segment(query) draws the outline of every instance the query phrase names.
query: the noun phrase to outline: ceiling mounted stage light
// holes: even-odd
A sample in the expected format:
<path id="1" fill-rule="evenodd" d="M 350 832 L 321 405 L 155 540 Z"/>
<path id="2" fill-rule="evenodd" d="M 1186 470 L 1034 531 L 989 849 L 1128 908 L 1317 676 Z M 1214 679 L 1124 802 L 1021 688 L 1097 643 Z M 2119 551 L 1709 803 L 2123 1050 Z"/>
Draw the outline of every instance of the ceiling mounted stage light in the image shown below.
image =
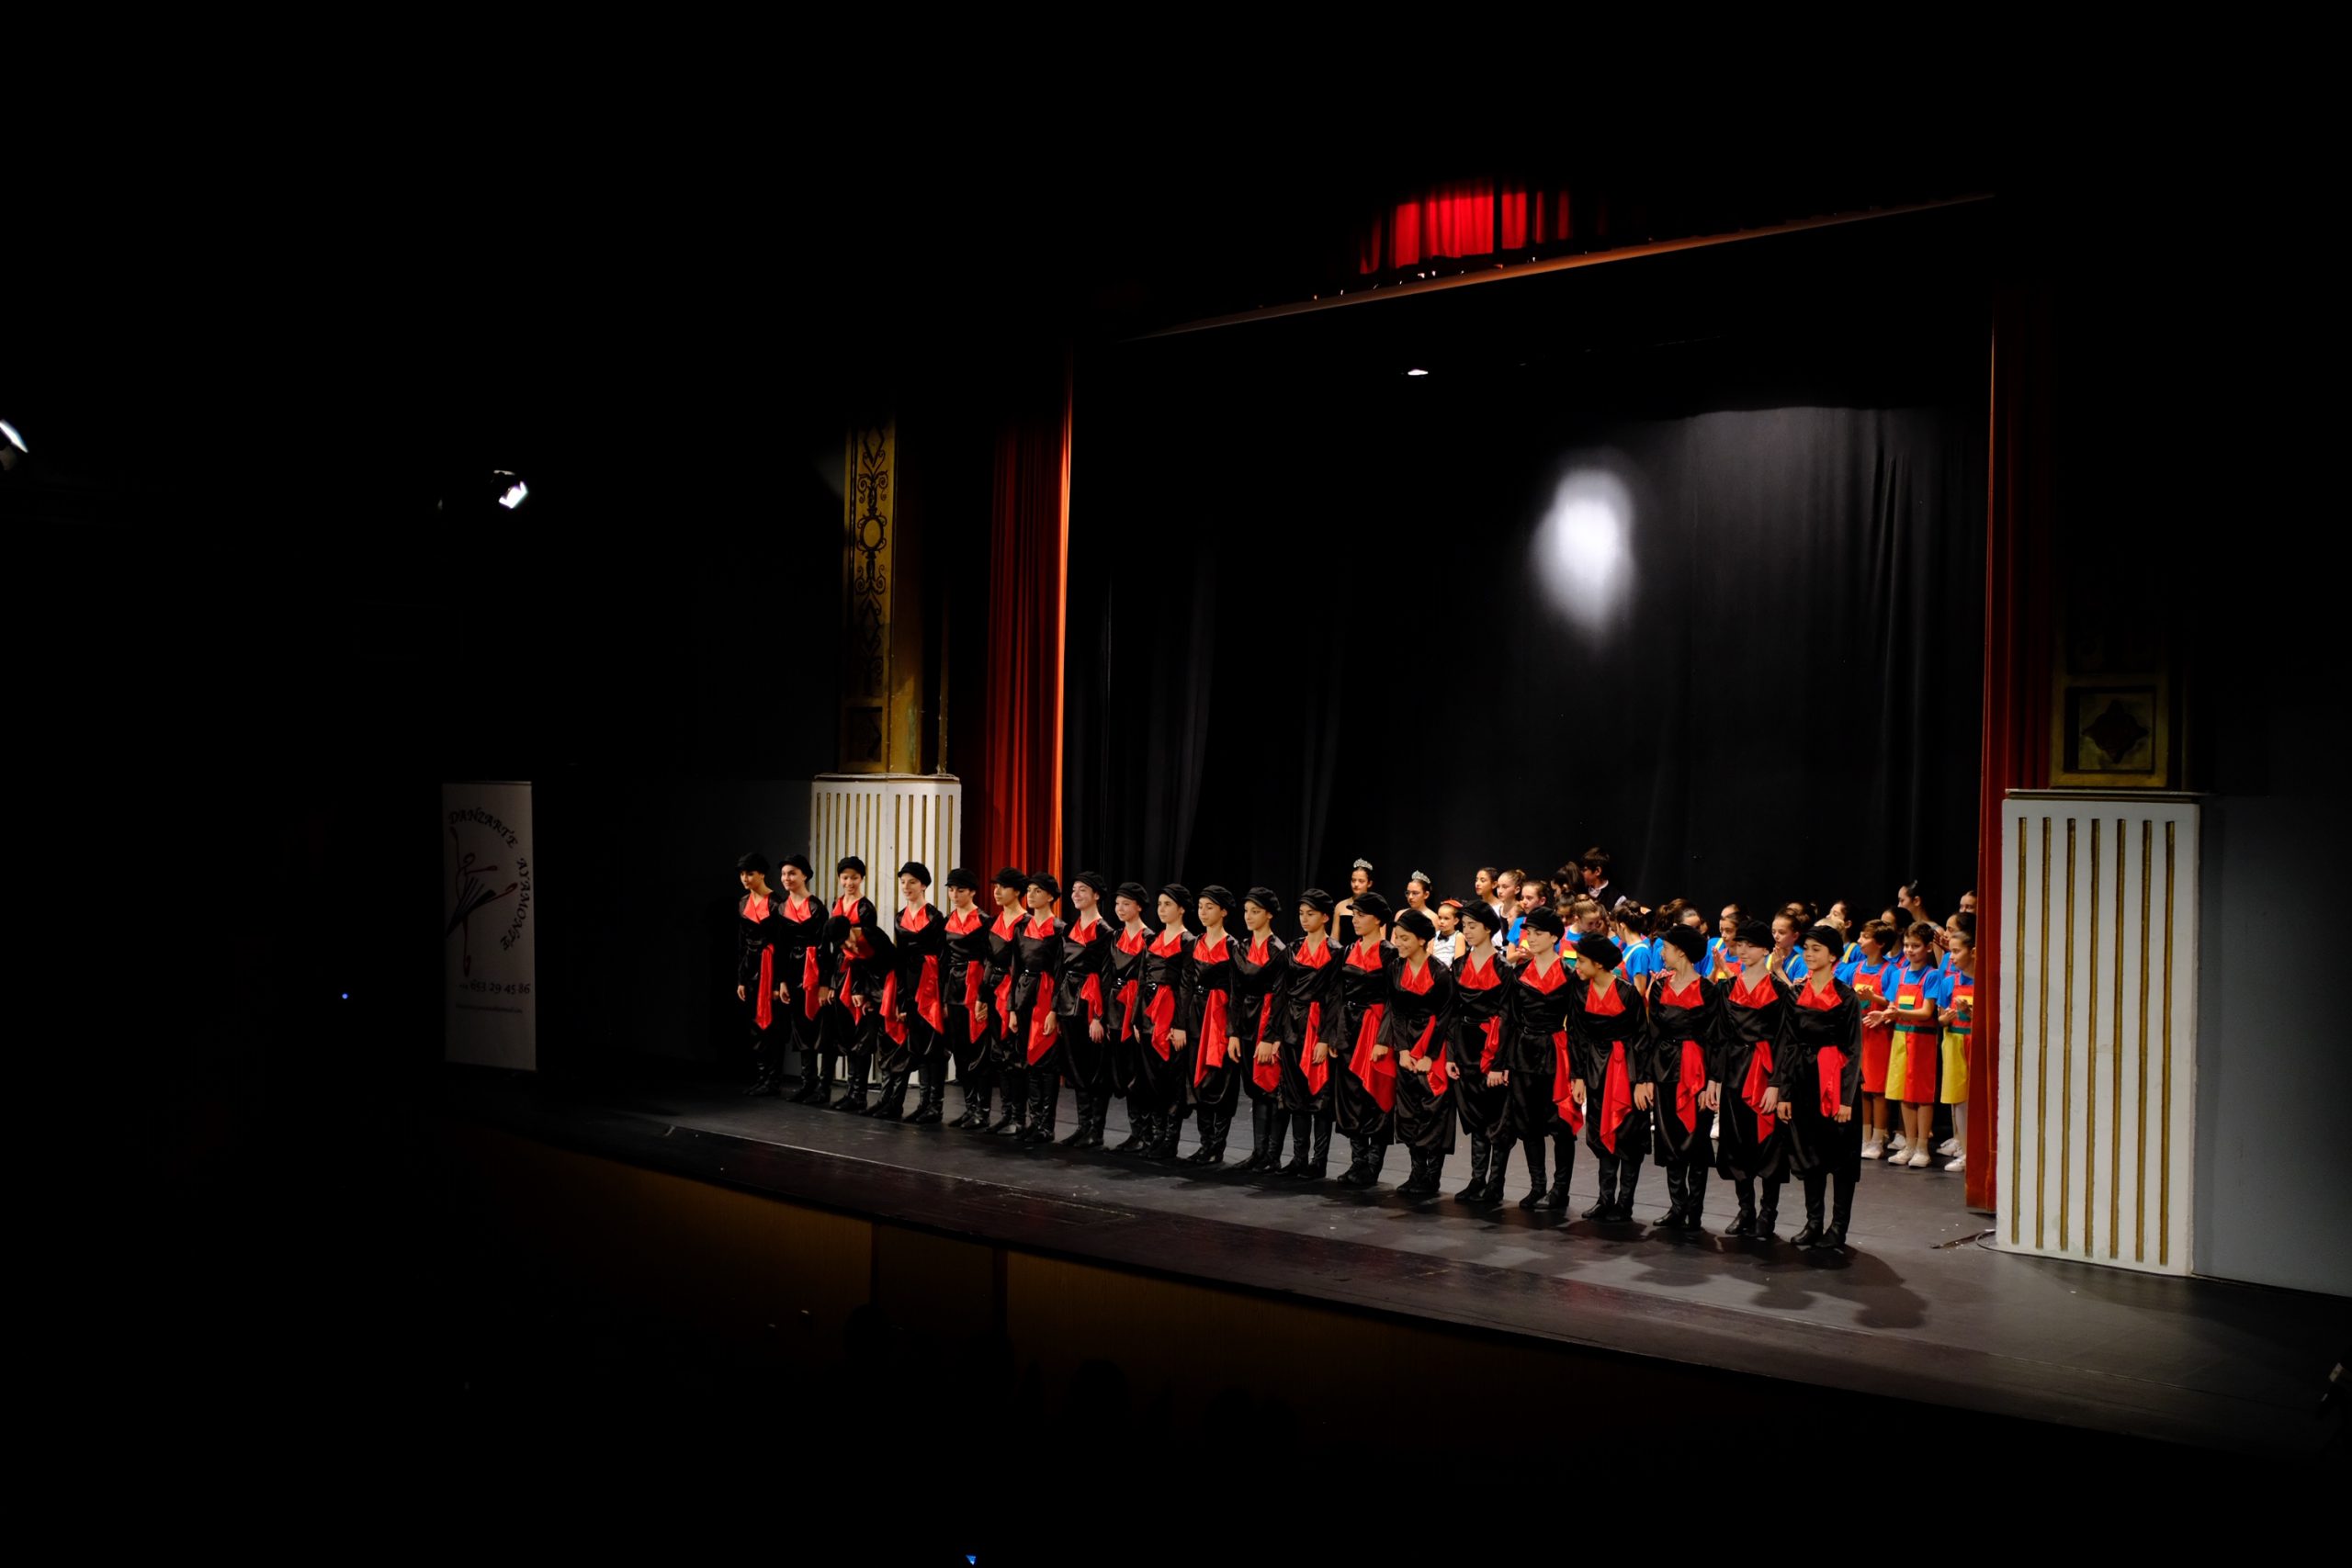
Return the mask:
<path id="1" fill-rule="evenodd" d="M 21 435 L 13 425 L 0 419 L 0 471 L 12 470 L 22 457 L 28 455 L 28 449 Z"/>
<path id="2" fill-rule="evenodd" d="M 498 498 L 500 505 L 511 511 L 518 507 L 528 495 L 527 485 L 510 470 L 493 470 L 493 479 L 506 480 Z"/>
<path id="3" fill-rule="evenodd" d="M 1418 378 L 1426 377 L 1430 373 L 1425 368 L 1416 367 L 1408 369 L 1405 373 L 1408 378 Z"/>

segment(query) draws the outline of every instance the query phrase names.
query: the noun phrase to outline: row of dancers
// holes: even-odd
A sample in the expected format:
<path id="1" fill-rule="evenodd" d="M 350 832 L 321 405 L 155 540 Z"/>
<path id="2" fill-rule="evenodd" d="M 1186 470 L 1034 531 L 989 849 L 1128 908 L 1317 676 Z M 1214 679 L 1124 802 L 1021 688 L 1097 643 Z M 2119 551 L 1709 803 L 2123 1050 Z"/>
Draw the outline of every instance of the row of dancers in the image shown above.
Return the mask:
<path id="1" fill-rule="evenodd" d="M 1637 985 L 1620 943 L 1597 931 L 1571 934 L 1556 909 L 1529 909 L 1507 954 L 1504 919 L 1481 898 L 1462 902 L 1454 962 L 1439 961 L 1432 917 L 1367 892 L 1350 898 L 1347 932 L 1333 930 L 1336 900 L 1318 887 L 1298 895 L 1295 942 L 1272 931 L 1285 900 L 1270 888 L 1146 886 L 1080 872 L 1065 892 L 1051 874 L 1001 870 L 986 890 L 962 867 L 948 873 L 946 909 L 932 904 L 930 870 L 911 861 L 899 870 L 899 907 L 887 930 L 865 891 L 866 866 L 854 855 L 836 865 L 837 896 L 820 902 L 805 857 L 786 856 L 774 887 L 763 855 L 740 861 L 738 997 L 747 1007 L 759 1094 L 782 1093 L 787 1047 L 799 1053 L 798 1102 L 823 1103 L 836 1059 L 847 1071 L 837 1110 L 921 1125 L 942 1122 L 948 1066 L 964 1089 L 964 1113 L 951 1124 L 1035 1145 L 1054 1142 L 1062 1089 L 1075 1097 L 1078 1122 L 1062 1147 L 1102 1148 L 1110 1101 L 1124 1099 L 1131 1133 L 1117 1151 L 1199 1167 L 1221 1166 L 1240 1100 L 1250 1103 L 1252 1148 L 1242 1168 L 1315 1182 L 1326 1179 L 1334 1132 L 1349 1148 L 1340 1185 L 1374 1186 L 1392 1145 L 1407 1150 L 1407 1198 L 1436 1197 L 1442 1160 L 1466 1134 L 1473 1175 L 1459 1201 L 1501 1202 L 1512 1146 L 1521 1149 L 1531 1185 L 1521 1208 L 1564 1211 L 1578 1141 L 1599 1163 L 1600 1196 L 1586 1218 L 1627 1224 L 1644 1163 L 1665 1168 L 1667 1230 L 1697 1231 L 1709 1171 L 1733 1183 L 1739 1204 L 1727 1235 L 1772 1238 L 1784 1184 L 1799 1179 L 1806 1211 L 1798 1246 L 1844 1247 L 1861 1160 L 1865 1021 L 1889 1010 L 1849 982 L 1845 933 L 1825 923 L 1801 934 L 1803 967 L 1777 963 L 1774 923 L 1747 919 L 1713 950 L 1697 928 L 1677 923 L 1656 934 L 1660 970 Z M 1954 1022 L 1949 1001 L 1922 1000 L 1905 1033 Z M 1192 1153 L 1179 1151 L 1187 1122 L 1198 1128 Z"/>

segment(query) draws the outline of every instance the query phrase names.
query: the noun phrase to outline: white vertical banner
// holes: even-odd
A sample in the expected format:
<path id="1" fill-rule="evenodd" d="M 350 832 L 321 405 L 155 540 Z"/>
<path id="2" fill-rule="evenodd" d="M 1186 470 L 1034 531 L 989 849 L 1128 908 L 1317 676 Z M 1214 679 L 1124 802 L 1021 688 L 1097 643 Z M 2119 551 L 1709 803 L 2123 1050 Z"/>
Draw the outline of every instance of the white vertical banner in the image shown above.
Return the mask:
<path id="1" fill-rule="evenodd" d="M 536 1069 L 535 861 L 528 782 L 445 784 L 443 840 L 445 909 L 445 1056 L 449 1061 L 526 1070 Z"/>

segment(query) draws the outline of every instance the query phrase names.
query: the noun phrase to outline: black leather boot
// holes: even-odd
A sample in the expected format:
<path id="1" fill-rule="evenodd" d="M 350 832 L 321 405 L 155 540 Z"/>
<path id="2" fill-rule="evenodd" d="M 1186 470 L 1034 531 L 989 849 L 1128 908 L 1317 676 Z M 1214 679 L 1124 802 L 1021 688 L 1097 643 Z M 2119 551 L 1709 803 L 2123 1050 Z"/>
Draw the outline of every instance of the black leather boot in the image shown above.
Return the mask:
<path id="1" fill-rule="evenodd" d="M 1072 1134 L 1059 1140 L 1059 1146 L 1075 1150 L 1084 1148 L 1091 1131 L 1092 1113 L 1092 1097 L 1086 1089 L 1080 1088 L 1074 1089 L 1077 1111 L 1077 1124 Z"/>
<path id="2" fill-rule="evenodd" d="M 1283 1163 L 1283 1149 L 1288 1137 L 1291 1120 L 1290 1114 L 1276 1103 L 1269 1103 L 1271 1129 L 1266 1159 L 1261 1168 L 1265 1174 L 1278 1174 Z"/>
<path id="3" fill-rule="evenodd" d="M 1053 1142 L 1060 1088 L 1058 1073 L 1044 1070 L 1033 1070 L 1030 1074 L 1027 1124 L 1018 1141 L 1025 1145 L 1048 1145 Z"/>
<path id="4" fill-rule="evenodd" d="M 1312 1168 L 1307 1151 L 1313 1119 L 1311 1113 L 1301 1113 L 1291 1116 L 1289 1126 L 1292 1154 L 1291 1159 L 1280 1168 L 1279 1175 L 1294 1179 L 1307 1176 Z"/>
<path id="5" fill-rule="evenodd" d="M 1666 1213 L 1655 1223 L 1655 1228 L 1679 1232 L 1686 1227 L 1682 1206 L 1684 1191 L 1684 1166 L 1670 1163 L 1667 1168 L 1666 1177 L 1669 1198 Z"/>
<path id="6" fill-rule="evenodd" d="M 1253 1095 L 1250 1099 L 1252 1128 L 1252 1152 L 1238 1167 L 1241 1171 L 1255 1172 L 1264 1169 L 1267 1162 L 1268 1142 L 1271 1127 L 1271 1111 L 1266 1102 Z"/>
<path id="7" fill-rule="evenodd" d="M 1783 1177 L 1767 1179 L 1763 1184 L 1762 1195 L 1757 1216 L 1757 1235 L 1759 1239 L 1775 1239 L 1778 1203 L 1785 1180 Z"/>
<path id="8" fill-rule="evenodd" d="M 833 1102 L 831 1110 L 863 1113 L 868 1104 L 867 1057 L 865 1054 L 853 1054 L 847 1057 L 844 1077 L 846 1090 L 842 1099 Z"/>
<path id="9" fill-rule="evenodd" d="M 1581 1213 L 1584 1219 L 1598 1221 L 1610 1221 L 1615 1218 L 1614 1190 L 1622 1160 L 1618 1156 L 1603 1152 L 1598 1156 L 1599 1167 L 1599 1195 L 1595 1203 Z"/>
<path id="10" fill-rule="evenodd" d="M 1151 1120 L 1148 1112 L 1141 1111 L 1131 1098 L 1128 1102 L 1129 1133 L 1125 1140 L 1113 1147 L 1113 1152 L 1141 1154 L 1147 1151 L 1151 1141 L 1150 1129 Z"/>
<path id="11" fill-rule="evenodd" d="M 1371 1179 L 1365 1145 L 1363 1141 L 1352 1137 L 1348 1140 L 1351 1157 L 1348 1167 L 1337 1179 L 1338 1185 L 1352 1188 L 1362 1188 L 1370 1185 Z"/>
<path id="12" fill-rule="evenodd" d="M 1703 1228 L 1703 1202 L 1710 1169 L 1705 1158 L 1708 1149 L 1702 1145 L 1697 1147 L 1684 1168 L 1683 1209 L 1687 1228 L 1695 1234 Z"/>
<path id="13" fill-rule="evenodd" d="M 1821 1240 L 1823 1232 L 1826 1179 L 1823 1173 L 1806 1173 L 1802 1179 L 1806 1224 L 1792 1240 L 1792 1245 L 1804 1249 L 1811 1249 Z"/>
<path id="14" fill-rule="evenodd" d="M 986 1130 L 990 1135 L 1017 1136 L 1024 1130 L 1027 1112 L 1028 1075 L 1025 1070 L 1008 1066 L 1001 1073 L 999 1079 L 1001 1100 L 999 1119 Z"/>
<path id="15" fill-rule="evenodd" d="M 1101 1150 L 1104 1145 L 1110 1097 L 1107 1090 L 1097 1091 L 1092 1100 L 1092 1115 L 1087 1141 L 1080 1146 L 1089 1150 Z"/>
<path id="16" fill-rule="evenodd" d="M 1473 1132 L 1470 1138 L 1471 1179 L 1469 1185 L 1454 1195 L 1456 1202 L 1474 1203 L 1485 1201 L 1486 1197 L 1487 1176 L 1490 1155 L 1492 1151 L 1489 1140 Z"/>
<path id="17" fill-rule="evenodd" d="M 956 1128 L 970 1130 L 985 1130 L 989 1123 L 990 1088 L 985 1080 L 975 1083 L 968 1077 L 964 1080 L 965 1113 L 953 1123 Z"/>
<path id="18" fill-rule="evenodd" d="M 1167 1107 L 1157 1113 L 1157 1136 L 1150 1157 L 1160 1162 L 1173 1161 L 1178 1157 L 1184 1118 L 1181 1106 Z"/>
<path id="19" fill-rule="evenodd" d="M 909 1074 L 887 1074 L 875 1104 L 865 1113 L 872 1120 L 895 1122 L 902 1120 L 905 1114 L 904 1101 L 909 1081 Z"/>
<path id="20" fill-rule="evenodd" d="M 1644 1161 L 1640 1156 L 1627 1155 L 1618 1160 L 1611 1206 L 1608 1218 L 1613 1223 L 1628 1224 L 1633 1222 L 1633 1207 L 1639 1178 Z"/>
<path id="21" fill-rule="evenodd" d="M 1213 1132 L 1212 1158 L 1208 1163 L 1213 1166 L 1223 1165 L 1230 1132 L 1236 1114 L 1235 1107 L 1229 1105 L 1219 1109 L 1215 1113 Z"/>
<path id="22" fill-rule="evenodd" d="M 923 1125 L 939 1124 L 944 1119 L 944 1066 L 926 1068 L 918 1109 L 908 1119 L 910 1123 Z"/>
<path id="23" fill-rule="evenodd" d="M 1736 1217 L 1724 1233 L 1727 1236 L 1743 1238 L 1753 1237 L 1756 1234 L 1757 1218 L 1755 1181 L 1743 1179 L 1735 1182 L 1738 1206 Z"/>
<path id="24" fill-rule="evenodd" d="M 1841 1173 L 1833 1178 L 1831 1219 L 1819 1244 L 1821 1248 L 1826 1250 L 1843 1250 L 1847 1244 L 1847 1235 L 1850 1222 L 1856 1182 L 1855 1178 Z"/>
<path id="25" fill-rule="evenodd" d="M 801 1070 L 799 1089 L 790 1097 L 791 1102 L 802 1104 L 823 1101 L 827 1091 L 824 1076 L 820 1073 L 819 1053 L 803 1049 L 798 1053 Z"/>
<path id="26" fill-rule="evenodd" d="M 1526 1140 L 1524 1158 L 1531 1181 L 1530 1189 L 1517 1205 L 1523 1210 L 1534 1211 L 1544 1208 L 1547 1192 L 1545 1168 L 1544 1144 L 1538 1134 Z"/>
<path id="27" fill-rule="evenodd" d="M 781 1076 L 781 1047 L 772 1040 L 763 1039 L 753 1046 L 753 1080 L 741 1091 L 748 1097 L 761 1097 L 778 1094 Z"/>

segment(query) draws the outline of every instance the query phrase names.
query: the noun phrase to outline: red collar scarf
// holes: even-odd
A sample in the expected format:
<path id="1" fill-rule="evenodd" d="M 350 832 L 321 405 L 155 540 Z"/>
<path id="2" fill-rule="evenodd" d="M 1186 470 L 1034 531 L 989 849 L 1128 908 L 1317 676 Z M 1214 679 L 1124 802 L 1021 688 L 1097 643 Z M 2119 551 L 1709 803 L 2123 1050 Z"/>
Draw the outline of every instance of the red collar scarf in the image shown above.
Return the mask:
<path id="1" fill-rule="evenodd" d="M 746 895 L 742 911 L 742 918 L 754 923 L 763 922 L 768 918 L 771 903 L 769 897 L 754 893 Z"/>
<path id="2" fill-rule="evenodd" d="M 806 897 L 793 897 L 788 896 L 785 900 L 782 910 L 783 919 L 797 923 L 803 923 L 814 918 L 813 901 Z"/>
<path id="3" fill-rule="evenodd" d="M 832 907 L 831 913 L 845 919 L 854 926 L 859 924 L 859 908 L 862 898 L 843 896 Z"/>
<path id="4" fill-rule="evenodd" d="M 1815 1055 L 1821 1109 L 1823 1116 L 1834 1118 L 1839 1104 L 1842 1078 L 1847 1059 L 1841 1049 L 1833 1044 L 1821 1046 Z M 1817 988 L 1808 981 L 1798 987 L 1797 1005 L 1812 1010 L 1833 1010 L 1841 1002 L 1834 983 Z"/>
<path id="5" fill-rule="evenodd" d="M 1052 915 L 1048 912 L 1035 915 L 1022 927 L 1023 934 L 1034 939 L 1040 939 L 1053 934 L 1057 928 Z"/>

